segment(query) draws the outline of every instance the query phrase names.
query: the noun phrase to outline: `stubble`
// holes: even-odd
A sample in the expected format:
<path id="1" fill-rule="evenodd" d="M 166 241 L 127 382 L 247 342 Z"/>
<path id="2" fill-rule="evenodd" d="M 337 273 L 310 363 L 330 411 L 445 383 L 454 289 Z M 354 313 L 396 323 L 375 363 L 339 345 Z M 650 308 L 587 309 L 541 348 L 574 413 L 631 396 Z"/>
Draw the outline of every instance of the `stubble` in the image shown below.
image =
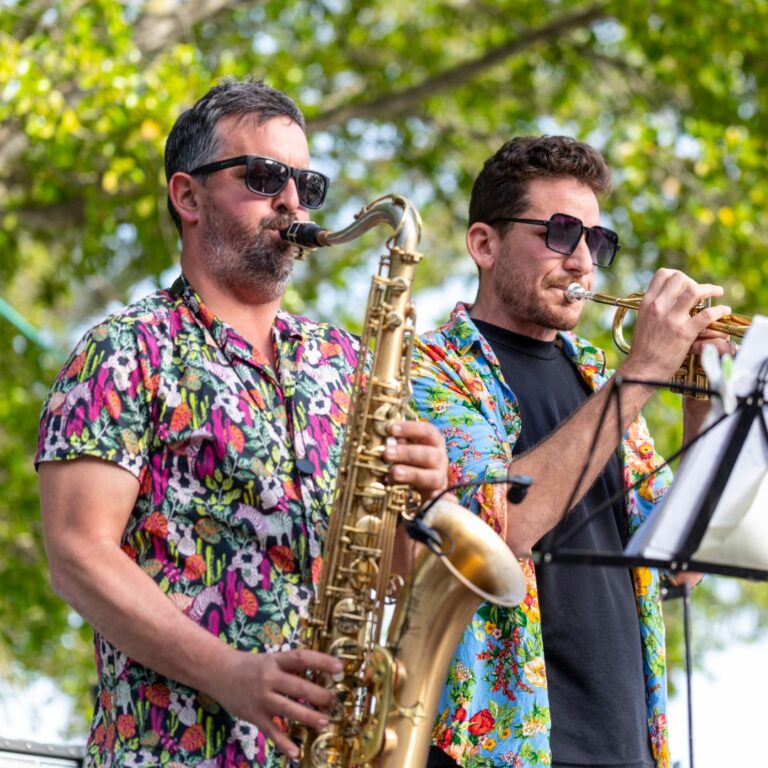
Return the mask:
<path id="1" fill-rule="evenodd" d="M 525 265 L 519 264 L 509 244 L 503 243 L 503 269 L 497 269 L 494 274 L 495 292 L 501 303 L 508 318 L 526 325 L 535 325 L 545 329 L 560 331 L 571 331 L 577 324 L 581 314 L 580 307 L 565 303 L 564 293 L 562 303 L 553 304 L 547 294 L 547 289 L 554 287 L 563 289 L 576 278 L 554 278 L 547 275 L 542 276 L 525 268 Z"/>
<path id="2" fill-rule="evenodd" d="M 278 214 L 265 218 L 256 226 L 247 226 L 215 209 L 209 208 L 206 213 L 205 246 L 208 268 L 213 278 L 223 285 L 238 293 L 246 291 L 252 296 L 267 301 L 282 296 L 292 275 L 295 259 L 295 248 L 291 244 L 276 240 L 271 230 L 286 228 L 292 221 L 292 217 Z"/>

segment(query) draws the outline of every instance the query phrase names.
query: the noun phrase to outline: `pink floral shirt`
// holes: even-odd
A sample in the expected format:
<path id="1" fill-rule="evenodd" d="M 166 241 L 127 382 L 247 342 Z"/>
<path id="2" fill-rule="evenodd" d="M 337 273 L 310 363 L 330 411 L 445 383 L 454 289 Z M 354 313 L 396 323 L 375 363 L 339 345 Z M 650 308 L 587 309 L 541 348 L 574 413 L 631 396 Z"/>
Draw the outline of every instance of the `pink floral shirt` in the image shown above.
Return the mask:
<path id="1" fill-rule="evenodd" d="M 349 405 L 351 381 L 357 356 L 356 340 L 342 330 L 279 312 L 273 330 L 277 362 L 274 368 L 238 333 L 217 319 L 181 279 L 169 290 L 150 295 L 92 328 L 76 347 L 49 394 L 41 419 L 37 462 L 71 460 L 88 455 L 112 462 L 136 476 L 141 488 L 123 538 L 123 550 L 189 618 L 237 649 L 261 653 L 292 647 L 300 615 L 306 612 L 321 565 L 321 550 Z M 140 665 L 96 633 L 98 695 L 86 753 L 87 766 L 277 766 L 282 756 L 253 725 L 236 719 L 212 699 Z"/>

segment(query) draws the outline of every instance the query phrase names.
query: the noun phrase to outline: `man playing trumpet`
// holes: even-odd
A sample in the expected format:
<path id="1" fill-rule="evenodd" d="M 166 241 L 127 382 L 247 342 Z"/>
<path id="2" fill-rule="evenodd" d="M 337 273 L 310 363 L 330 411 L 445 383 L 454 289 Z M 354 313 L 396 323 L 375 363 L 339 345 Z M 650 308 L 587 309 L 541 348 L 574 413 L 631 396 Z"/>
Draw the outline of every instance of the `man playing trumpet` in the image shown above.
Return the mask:
<path id="1" fill-rule="evenodd" d="M 690 311 L 704 299 L 723 295 L 720 286 L 698 283 L 677 270 L 659 269 L 640 304 L 631 351 L 617 372 L 623 377 L 619 409 L 605 406 L 614 386 L 603 352 L 573 333 L 584 304 L 568 302 L 563 291 L 574 282 L 591 291 L 597 267 L 609 268 L 619 248 L 617 234 L 601 226 L 598 200 L 610 190 L 610 171 L 599 153 L 587 145 L 565 137 L 521 137 L 510 140 L 486 162 L 474 185 L 469 210 L 468 249 L 479 270 L 479 288 L 474 304 L 458 304 L 448 323 L 420 338 L 414 381 L 415 401 L 422 417 L 436 423 L 447 441 L 454 482 L 528 473 L 535 480 L 524 502 L 511 506 L 496 485 L 468 491 L 461 500 L 497 528 L 517 555 L 548 548 L 605 503 L 607 507 L 568 541 L 569 548 L 619 552 L 668 488 L 672 476 L 666 468 L 633 487 L 662 464 L 639 412 L 656 388 L 634 381 L 668 380 L 692 348 L 697 352 L 706 338 L 725 353 L 729 341 L 707 327 L 731 311 L 725 305 Z M 458 647 L 440 703 L 430 766 L 531 766 L 641 768 L 668 767 L 664 638 L 657 572 L 644 568 L 556 565 L 536 566 L 524 559 L 529 595 L 516 609 L 481 606 Z M 706 403 L 684 398 L 685 440 L 697 433 L 706 411 Z"/>

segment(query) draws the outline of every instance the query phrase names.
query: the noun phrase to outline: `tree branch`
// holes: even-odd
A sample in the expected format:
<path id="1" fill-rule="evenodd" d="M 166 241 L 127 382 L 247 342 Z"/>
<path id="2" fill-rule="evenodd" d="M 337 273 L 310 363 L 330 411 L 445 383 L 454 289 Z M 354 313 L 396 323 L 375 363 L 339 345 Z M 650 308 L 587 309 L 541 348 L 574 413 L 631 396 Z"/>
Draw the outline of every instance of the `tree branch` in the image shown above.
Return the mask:
<path id="1" fill-rule="evenodd" d="M 159 0 L 148 4 L 148 8 L 136 24 L 135 43 L 144 55 L 154 53 L 188 34 L 194 25 L 214 15 L 224 9 L 238 5 L 242 0 L 196 0 L 182 4 L 172 3 L 167 0 Z"/>
<path id="2" fill-rule="evenodd" d="M 477 59 L 467 61 L 445 70 L 412 87 L 401 91 L 384 94 L 380 98 L 365 102 L 346 104 L 329 110 L 308 121 L 308 129 L 321 130 L 343 123 L 352 118 L 370 118 L 385 115 L 389 117 L 414 112 L 424 99 L 446 89 L 454 89 L 475 79 L 480 73 L 525 50 L 540 42 L 555 39 L 580 27 L 586 26 L 603 17 L 608 15 L 606 4 L 597 3 L 587 8 L 571 14 L 567 14 L 540 28 L 525 31 L 512 40 L 489 50 Z"/>

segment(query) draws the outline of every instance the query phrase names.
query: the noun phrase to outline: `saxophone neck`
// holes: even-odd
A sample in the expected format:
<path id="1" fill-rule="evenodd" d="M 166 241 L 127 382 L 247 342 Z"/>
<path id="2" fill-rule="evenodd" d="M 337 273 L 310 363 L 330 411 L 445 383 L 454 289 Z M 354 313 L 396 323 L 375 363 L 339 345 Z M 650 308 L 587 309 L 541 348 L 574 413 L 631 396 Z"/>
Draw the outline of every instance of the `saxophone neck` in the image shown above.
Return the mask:
<path id="1" fill-rule="evenodd" d="M 396 247 L 402 252 L 410 254 L 415 262 L 421 258 L 416 249 L 421 237 L 422 225 L 420 214 L 413 204 L 407 198 L 393 194 L 384 196 L 366 206 L 357 213 L 353 222 L 345 228 L 335 231 L 323 229 L 313 222 L 294 222 L 279 233 L 283 239 L 303 249 L 312 249 L 337 245 L 355 240 L 377 225 L 386 224 L 394 231 L 387 244 L 390 249 Z"/>

